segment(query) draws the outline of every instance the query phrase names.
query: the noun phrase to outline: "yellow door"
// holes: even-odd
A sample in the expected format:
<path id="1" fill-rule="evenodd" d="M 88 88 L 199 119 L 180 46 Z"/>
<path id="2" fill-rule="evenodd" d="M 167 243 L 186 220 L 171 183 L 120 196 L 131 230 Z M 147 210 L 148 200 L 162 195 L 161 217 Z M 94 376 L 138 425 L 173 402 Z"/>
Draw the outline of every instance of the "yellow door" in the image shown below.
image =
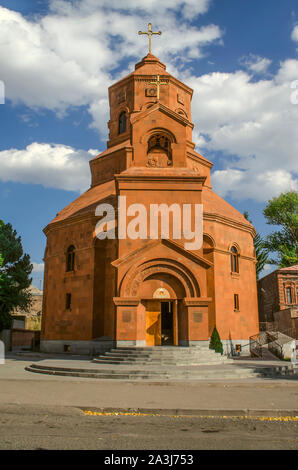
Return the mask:
<path id="1" fill-rule="evenodd" d="M 147 301 L 146 310 L 146 346 L 157 346 L 161 345 L 161 302 L 154 300 L 152 301 Z"/>

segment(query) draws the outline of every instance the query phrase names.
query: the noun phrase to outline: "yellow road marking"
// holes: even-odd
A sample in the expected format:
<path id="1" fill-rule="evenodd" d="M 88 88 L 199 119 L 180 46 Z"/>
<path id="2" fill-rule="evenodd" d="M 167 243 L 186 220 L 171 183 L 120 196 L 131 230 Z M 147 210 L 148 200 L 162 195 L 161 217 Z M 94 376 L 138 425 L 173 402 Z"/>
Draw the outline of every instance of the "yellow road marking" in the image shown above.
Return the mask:
<path id="1" fill-rule="evenodd" d="M 189 416 L 191 415 L 167 415 L 151 413 L 127 412 L 116 412 L 118 411 L 110 412 L 101 412 L 86 410 L 82 410 L 86 416 L 129 416 L 152 417 L 157 417 L 161 416 L 165 417 L 182 418 L 194 418 L 192 417 L 200 418 L 217 419 L 215 418 L 226 419 L 240 419 L 247 420 L 270 421 L 288 422 L 291 421 L 298 421 L 298 416 L 286 416 L 274 417 L 266 416 L 262 417 L 252 416 L 246 415 L 248 416 L 235 416 L 197 415 Z"/>

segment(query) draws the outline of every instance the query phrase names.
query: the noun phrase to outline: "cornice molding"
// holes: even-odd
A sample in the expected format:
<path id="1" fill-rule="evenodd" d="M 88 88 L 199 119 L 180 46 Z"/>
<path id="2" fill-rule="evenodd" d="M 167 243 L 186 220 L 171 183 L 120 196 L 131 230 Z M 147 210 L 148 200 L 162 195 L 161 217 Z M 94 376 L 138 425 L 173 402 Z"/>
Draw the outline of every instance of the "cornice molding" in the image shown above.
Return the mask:
<path id="1" fill-rule="evenodd" d="M 109 93 L 122 87 L 127 83 L 134 81 L 141 81 L 148 82 L 152 81 L 152 77 L 156 76 L 158 74 L 163 81 L 167 81 L 172 83 L 182 89 L 188 94 L 192 97 L 193 95 L 193 89 L 175 77 L 167 73 L 162 73 L 164 72 L 158 73 L 158 72 L 151 74 L 140 74 L 133 72 L 109 87 Z"/>
<path id="2" fill-rule="evenodd" d="M 187 158 L 189 158 L 196 162 L 197 162 L 211 169 L 212 169 L 213 165 L 213 163 L 201 156 L 197 154 L 192 153 L 189 151 L 187 151 L 186 154 Z"/>
<path id="3" fill-rule="evenodd" d="M 218 214 L 210 213 L 204 211 L 203 214 L 203 219 L 220 223 L 246 232 L 249 232 L 252 236 L 254 238 L 256 234 L 254 227 L 249 226 L 244 223 L 235 220 Z"/>
<path id="4" fill-rule="evenodd" d="M 194 124 L 181 114 L 177 113 L 171 109 L 159 102 L 157 102 L 157 103 L 149 108 L 145 109 L 146 110 L 139 111 L 132 116 L 131 117 L 131 125 L 135 124 L 138 121 L 145 118 L 147 116 L 158 110 L 163 113 L 175 120 L 186 127 L 188 126 L 192 129 L 194 128 Z"/>

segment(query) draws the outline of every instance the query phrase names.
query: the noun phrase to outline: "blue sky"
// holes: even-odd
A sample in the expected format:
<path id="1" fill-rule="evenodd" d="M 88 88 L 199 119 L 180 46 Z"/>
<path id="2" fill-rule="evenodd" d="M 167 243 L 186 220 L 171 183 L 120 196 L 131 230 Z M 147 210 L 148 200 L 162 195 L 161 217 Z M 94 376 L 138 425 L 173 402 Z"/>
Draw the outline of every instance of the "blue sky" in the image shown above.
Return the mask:
<path id="1" fill-rule="evenodd" d="M 247 209 L 256 228 L 263 236 L 273 229 L 264 222 L 262 211 L 267 200 L 283 191 L 297 187 L 297 138 L 298 106 L 291 102 L 291 84 L 298 79 L 298 13 L 296 0 L 277 1 L 201 0 L 146 0 L 108 1 L 82 0 L 0 0 L 0 79 L 5 85 L 5 104 L 0 106 L 0 218 L 13 225 L 22 237 L 24 248 L 35 264 L 34 285 L 40 287 L 45 239 L 42 230 L 57 212 L 88 188 L 89 180 L 88 159 L 106 148 L 108 114 L 107 89 L 110 84 L 127 74 L 147 52 L 147 40 L 136 33 L 152 21 L 154 30 L 163 30 L 162 36 L 153 39 L 153 53 L 166 63 L 168 71 L 184 81 L 194 89 L 193 105 L 194 139 L 196 149 L 214 163 L 213 176 L 214 189 L 241 212 Z"/>

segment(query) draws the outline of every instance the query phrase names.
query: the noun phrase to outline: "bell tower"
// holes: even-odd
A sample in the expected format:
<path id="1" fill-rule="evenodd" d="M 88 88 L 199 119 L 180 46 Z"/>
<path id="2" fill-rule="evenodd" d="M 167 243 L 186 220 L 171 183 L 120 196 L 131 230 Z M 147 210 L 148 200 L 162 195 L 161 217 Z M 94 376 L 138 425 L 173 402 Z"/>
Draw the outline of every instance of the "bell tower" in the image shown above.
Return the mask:
<path id="1" fill-rule="evenodd" d="M 150 168 L 154 169 L 163 168 L 187 168 L 206 178 L 206 185 L 210 187 L 210 171 L 213 164 L 193 150 L 195 145 L 192 141 L 192 131 L 194 126 L 191 120 L 191 102 L 193 90 L 185 84 L 168 73 L 164 64 L 156 57 L 149 52 L 140 62 L 135 65 L 135 70 L 130 74 L 110 87 L 109 93 L 110 118 L 108 123 L 109 133 L 109 139 L 107 143 L 107 150 L 98 156 L 90 162 L 92 177 L 92 186 L 100 184 L 113 178 L 117 174 L 131 167 Z"/>

